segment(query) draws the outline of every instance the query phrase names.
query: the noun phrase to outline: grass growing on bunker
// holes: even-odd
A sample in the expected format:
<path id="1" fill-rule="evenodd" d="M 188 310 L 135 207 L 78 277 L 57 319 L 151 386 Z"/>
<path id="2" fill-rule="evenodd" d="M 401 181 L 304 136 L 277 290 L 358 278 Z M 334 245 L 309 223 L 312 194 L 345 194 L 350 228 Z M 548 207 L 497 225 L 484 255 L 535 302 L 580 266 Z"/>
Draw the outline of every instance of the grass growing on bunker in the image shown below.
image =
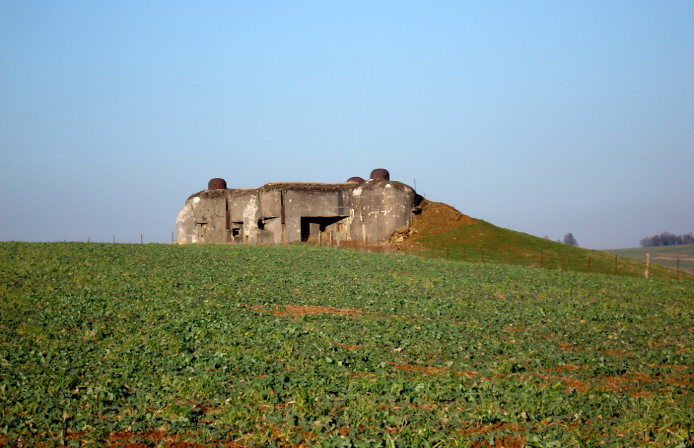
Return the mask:
<path id="1" fill-rule="evenodd" d="M 598 446 L 685 446 L 692 443 L 694 408 L 691 393 L 694 353 L 691 336 L 694 325 L 694 284 L 690 283 L 542 270 L 519 266 L 458 262 L 300 246 L 279 247 L 0 243 L 0 445 L 147 446 Z"/>
<path id="2" fill-rule="evenodd" d="M 403 250 L 426 256 L 452 260 L 523 265 L 539 268 L 578 272 L 612 274 L 631 276 L 644 276 L 645 267 L 644 256 L 630 258 L 631 253 L 611 252 L 585 249 L 556 242 L 551 240 L 496 226 L 483 220 L 472 218 L 445 204 L 424 199 L 419 206 L 421 213 L 415 215 L 411 227 L 412 231 L 404 241 Z M 694 275 L 688 272 L 679 272 L 654 263 L 650 265 L 649 274 L 651 278 L 670 279 L 684 278 L 694 281 Z M 674 260 L 669 267 L 675 267 Z"/>

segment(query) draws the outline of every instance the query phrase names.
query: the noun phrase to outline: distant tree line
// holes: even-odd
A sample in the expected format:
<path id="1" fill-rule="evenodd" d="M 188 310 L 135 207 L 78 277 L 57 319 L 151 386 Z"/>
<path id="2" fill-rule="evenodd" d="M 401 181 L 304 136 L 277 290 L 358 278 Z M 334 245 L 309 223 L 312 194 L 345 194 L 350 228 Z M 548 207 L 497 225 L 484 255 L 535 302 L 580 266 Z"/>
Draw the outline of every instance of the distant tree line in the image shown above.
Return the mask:
<path id="1" fill-rule="evenodd" d="M 641 247 L 666 246 L 673 245 L 694 244 L 694 234 L 691 232 L 687 234 L 679 235 L 675 235 L 668 232 L 663 232 L 663 233 L 649 237 L 644 238 L 640 241 Z"/>

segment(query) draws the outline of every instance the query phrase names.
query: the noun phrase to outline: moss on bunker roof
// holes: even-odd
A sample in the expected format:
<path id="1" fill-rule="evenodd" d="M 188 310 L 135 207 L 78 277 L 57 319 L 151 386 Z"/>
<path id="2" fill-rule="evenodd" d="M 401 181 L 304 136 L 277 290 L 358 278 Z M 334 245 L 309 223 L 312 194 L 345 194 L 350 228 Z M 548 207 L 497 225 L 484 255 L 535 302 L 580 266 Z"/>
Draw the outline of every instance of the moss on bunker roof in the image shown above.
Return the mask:
<path id="1" fill-rule="evenodd" d="M 273 183 L 268 183 L 258 188 L 259 191 L 278 190 L 294 190 L 317 191 L 331 191 L 349 189 L 356 187 L 357 185 L 353 183 L 327 183 L 305 182 L 271 182 Z"/>
<path id="2" fill-rule="evenodd" d="M 215 189 L 213 190 L 203 190 L 193 194 L 187 199 L 198 197 L 208 199 L 212 199 L 224 197 L 226 196 L 228 189 Z"/>
<path id="3" fill-rule="evenodd" d="M 362 183 L 349 182 L 331 183 L 303 182 L 274 182 L 268 183 L 258 188 L 258 191 L 279 190 L 295 190 L 318 191 L 327 191 L 346 190 L 359 188 L 363 188 L 367 189 L 373 186 L 384 184 L 389 184 L 393 187 L 402 189 L 410 187 L 400 182 L 381 179 L 371 179 Z"/>
<path id="4" fill-rule="evenodd" d="M 380 184 L 389 184 L 393 187 L 401 189 L 410 187 L 402 183 L 395 181 L 380 179 L 371 179 L 362 183 L 347 182 L 333 183 L 305 182 L 273 182 L 265 184 L 258 188 L 235 188 L 208 190 L 203 190 L 192 195 L 188 199 L 196 197 L 211 199 L 220 198 L 236 192 L 256 192 L 279 190 L 291 190 L 323 192 L 334 191 L 349 190 L 359 188 L 363 188 L 367 189 Z"/>

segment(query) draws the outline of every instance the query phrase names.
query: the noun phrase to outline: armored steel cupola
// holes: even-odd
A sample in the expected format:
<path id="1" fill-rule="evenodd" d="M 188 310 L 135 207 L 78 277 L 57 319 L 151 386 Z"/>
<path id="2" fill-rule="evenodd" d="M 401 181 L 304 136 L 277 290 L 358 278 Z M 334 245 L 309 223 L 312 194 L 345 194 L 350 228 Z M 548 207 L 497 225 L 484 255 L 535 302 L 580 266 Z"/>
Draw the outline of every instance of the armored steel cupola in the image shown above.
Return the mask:
<path id="1" fill-rule="evenodd" d="M 227 184 L 224 178 L 213 178 L 209 180 L 208 185 L 208 190 L 214 190 L 227 189 Z"/>
<path id="2" fill-rule="evenodd" d="M 388 170 L 383 168 L 378 168 L 371 171 L 370 179 L 377 179 L 390 180 L 390 175 Z"/>

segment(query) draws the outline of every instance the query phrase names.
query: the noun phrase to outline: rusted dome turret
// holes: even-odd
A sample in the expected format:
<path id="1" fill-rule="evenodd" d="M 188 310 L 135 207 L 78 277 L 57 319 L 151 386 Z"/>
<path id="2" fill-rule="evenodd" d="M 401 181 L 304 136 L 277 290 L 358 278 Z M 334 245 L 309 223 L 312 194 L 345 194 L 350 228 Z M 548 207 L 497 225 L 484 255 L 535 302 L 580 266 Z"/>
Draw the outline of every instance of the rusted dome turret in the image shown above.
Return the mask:
<path id="1" fill-rule="evenodd" d="M 225 189 L 227 188 L 227 184 L 224 178 L 214 178 L 209 180 L 208 185 L 208 190 L 212 190 Z"/>
<path id="2" fill-rule="evenodd" d="M 363 177 L 353 176 L 355 177 L 351 177 L 345 182 L 350 183 L 361 183 L 365 182 L 365 179 L 361 178 Z"/>
<path id="3" fill-rule="evenodd" d="M 370 177 L 372 179 L 379 179 L 390 180 L 390 175 L 387 169 L 382 168 L 378 168 L 373 170 L 372 171 Z"/>

